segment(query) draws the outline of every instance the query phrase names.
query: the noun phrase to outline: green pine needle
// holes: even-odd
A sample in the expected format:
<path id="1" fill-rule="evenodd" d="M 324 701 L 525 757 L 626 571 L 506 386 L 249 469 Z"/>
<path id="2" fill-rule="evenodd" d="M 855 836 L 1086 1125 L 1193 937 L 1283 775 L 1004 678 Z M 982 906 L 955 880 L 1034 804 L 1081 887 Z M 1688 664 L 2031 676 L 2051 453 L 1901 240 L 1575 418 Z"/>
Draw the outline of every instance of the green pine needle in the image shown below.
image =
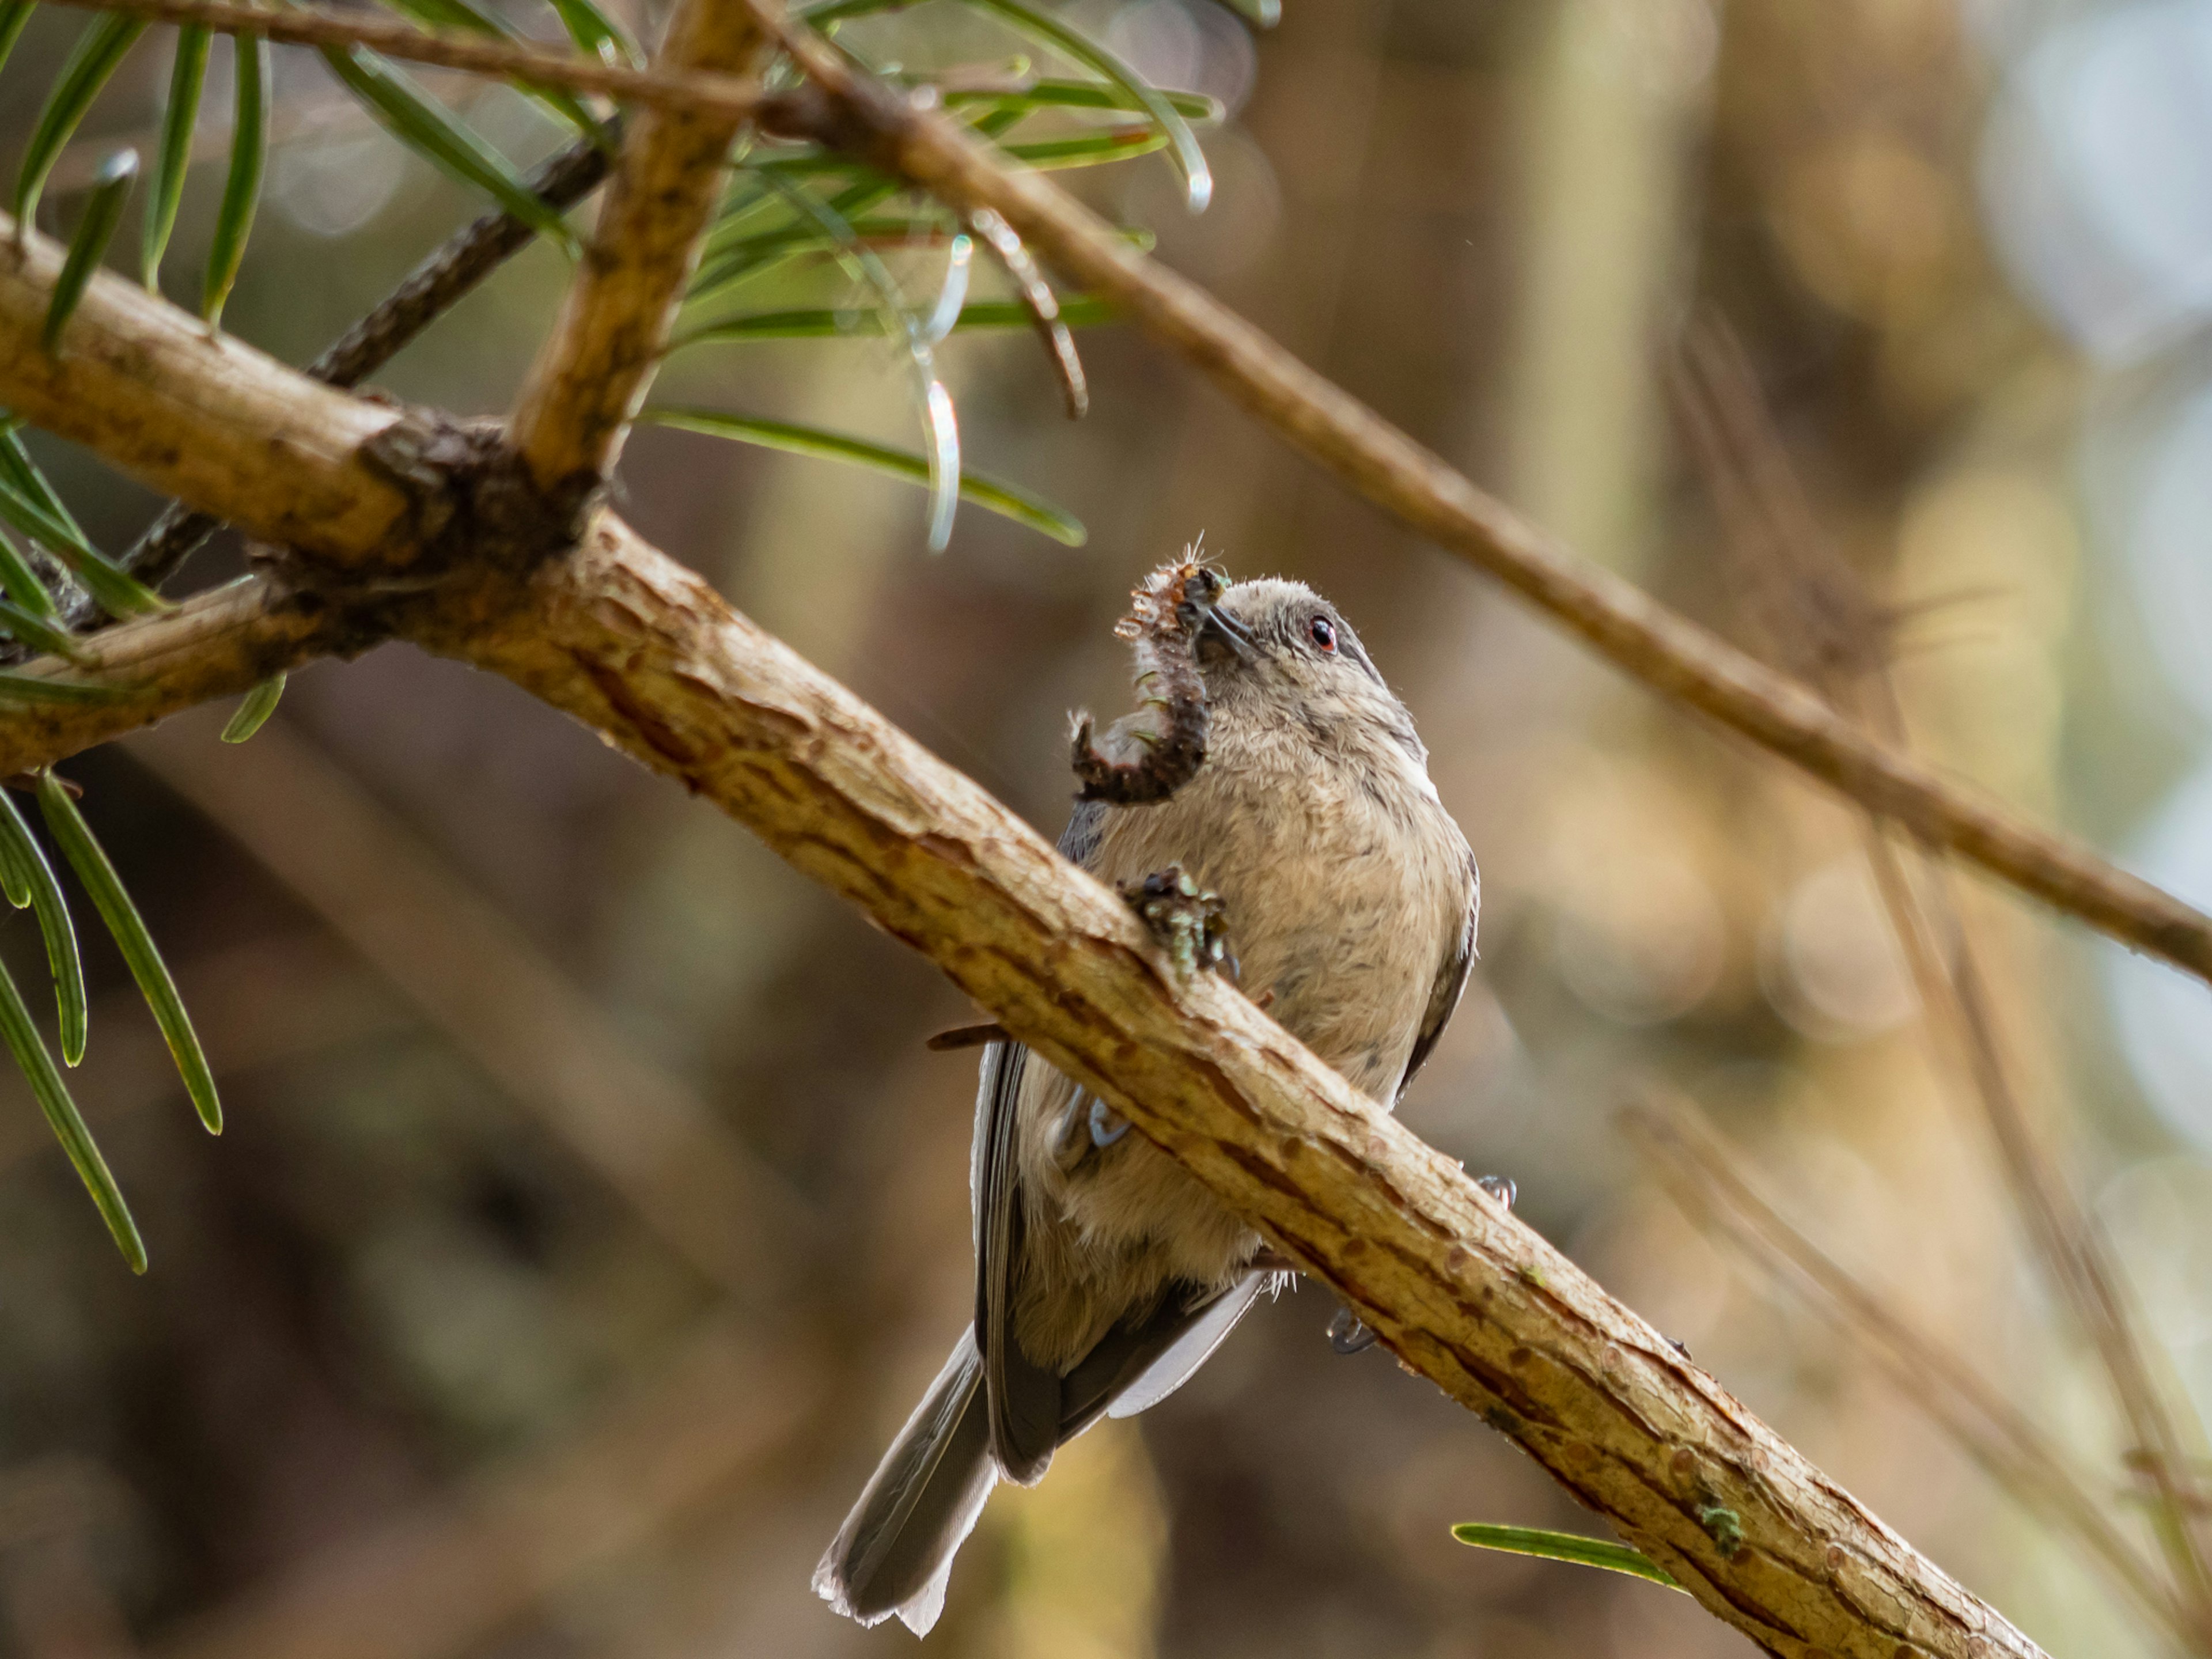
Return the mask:
<path id="1" fill-rule="evenodd" d="M 923 456 L 846 435 L 787 422 L 755 419 L 709 410 L 657 406 L 643 410 L 641 419 L 793 453 L 856 464 L 927 488 L 929 479 L 928 464 Z M 960 495 L 979 507 L 1010 518 L 1069 546 L 1084 545 L 1088 533 L 1082 523 L 1063 510 L 1010 483 L 964 469 L 960 475 Z"/>
<path id="2" fill-rule="evenodd" d="M 578 252 L 578 240 L 560 211 L 546 204 L 529 187 L 503 155 L 422 90 L 414 81 L 386 59 L 362 46 L 322 48 L 322 56 L 343 84 L 396 137 L 453 177 L 492 196 L 507 213 L 550 237 L 572 255 Z"/>
<path id="3" fill-rule="evenodd" d="M 625 30 L 590 0 L 550 0 L 572 41 L 582 51 L 613 66 L 644 67 L 644 56 Z"/>
<path id="4" fill-rule="evenodd" d="M 84 653 L 83 641 L 52 617 L 31 611 L 9 600 L 0 600 L 0 629 L 28 647 L 74 661 L 82 660 Z M 4 584 L 12 592 L 16 583 L 9 580 Z"/>
<path id="5" fill-rule="evenodd" d="M 945 92 L 942 101 L 948 109 L 981 106 L 1025 113 L 1042 108 L 1075 108 L 1145 112 L 1141 103 L 1118 87 L 1097 82 L 1044 78 L 1011 92 L 976 88 L 951 88 Z M 1202 94 L 1163 89 L 1160 94 L 1176 112 L 1189 119 L 1215 124 L 1224 119 L 1224 111 L 1219 101 Z"/>
<path id="6" fill-rule="evenodd" d="M 0 5 L 0 67 L 3 67 L 35 9 L 35 0 L 5 0 Z"/>
<path id="7" fill-rule="evenodd" d="M 43 620 L 58 617 L 58 609 L 26 556 L 4 532 L 0 532 L 0 592 L 4 592 L 9 602 L 17 609 Z"/>
<path id="8" fill-rule="evenodd" d="M 31 223 L 49 173 L 90 106 L 124 58 L 148 26 L 146 21 L 120 12 L 97 16 L 87 26 L 62 68 L 23 155 L 13 201 L 13 213 L 20 226 Z"/>
<path id="9" fill-rule="evenodd" d="M 1135 101 L 1168 142 L 1185 182 L 1187 205 L 1193 213 L 1202 212 L 1210 202 L 1212 185 L 1209 167 L 1187 119 L 1167 97 L 1115 53 L 1060 17 L 1039 10 L 1018 0 L 969 0 L 969 3 L 996 15 L 1073 61 L 1098 75 Z"/>
<path id="10" fill-rule="evenodd" d="M 51 865 L 15 801 L 12 790 L 0 787 L 0 854 L 24 887 L 26 901 L 35 909 L 46 944 L 58 1001 L 58 1018 L 64 1060 L 73 1068 L 82 1061 L 86 1049 L 88 1027 L 88 1004 L 78 945 L 66 902 Z"/>
<path id="11" fill-rule="evenodd" d="M 444 29 L 507 41 L 518 38 L 507 27 L 466 0 L 384 0 L 387 5 L 410 21 L 432 31 Z M 579 131 L 585 137 L 596 139 L 601 137 L 602 123 L 573 91 L 517 81 L 516 88 Z"/>
<path id="12" fill-rule="evenodd" d="M 44 547 L 67 567 L 103 609 L 118 618 L 167 610 L 170 604 L 135 580 L 108 556 L 94 548 L 25 449 L 12 422 L 0 430 L 0 518 Z M 10 597 L 23 604 L 10 586 Z"/>
<path id="13" fill-rule="evenodd" d="M 286 675 L 281 672 L 254 687 L 246 696 L 221 733 L 221 740 L 228 744 L 243 744 L 252 737 L 275 711 L 286 684 Z"/>
<path id="14" fill-rule="evenodd" d="M 133 1273 L 143 1273 L 149 1266 L 145 1247 L 124 1198 L 34 1024 L 12 978 L 0 966 L 0 1035 L 25 1077 L 62 1146 L 93 1200 Z"/>
<path id="15" fill-rule="evenodd" d="M 187 25 L 179 29 L 169 86 L 147 200 L 147 214 L 141 246 L 142 278 L 149 292 L 157 292 L 160 266 L 173 232 L 191 160 L 192 147 L 213 34 L 206 27 Z"/>
<path id="16" fill-rule="evenodd" d="M 267 109 L 272 55 L 266 38 L 234 36 L 234 124 L 230 158 L 203 282 L 202 315 L 211 329 L 219 328 L 222 314 L 238 277 L 261 194 L 269 148 Z"/>
<path id="17" fill-rule="evenodd" d="M 222 1116 L 212 1073 L 167 966 L 123 884 L 76 805 L 51 769 L 40 776 L 39 801 L 46 823 L 87 891 L 125 958 L 165 1038 L 201 1121 L 211 1133 L 221 1133 Z"/>
<path id="18" fill-rule="evenodd" d="M 0 706 L 9 702 L 82 705 L 112 702 L 128 695 L 131 688 L 41 677 L 9 671 L 0 671 Z"/>
<path id="19" fill-rule="evenodd" d="M 874 313 L 823 308 L 754 313 L 727 319 L 689 333 L 678 343 L 684 346 L 774 339 L 835 337 L 881 337 Z M 976 301 L 963 307 L 952 332 L 1023 328 L 1033 325 L 1030 313 L 1020 302 L 1010 301 Z M 1119 314 L 1109 301 L 1084 295 L 1060 300 L 1060 319 L 1073 328 L 1101 325 L 1118 320 Z"/>
<path id="20" fill-rule="evenodd" d="M 1487 1523 L 1468 1522 L 1453 1525 L 1452 1534 L 1460 1542 L 1491 1550 L 1598 1568 L 1636 1577 L 1679 1591 L 1682 1587 L 1671 1576 L 1640 1552 L 1623 1545 L 1576 1534 Z"/>
<path id="21" fill-rule="evenodd" d="M 101 165 L 50 298 L 41 332 L 41 348 L 51 356 L 58 346 L 64 329 L 103 260 L 138 172 L 139 160 L 137 150 L 127 149 L 110 155 Z"/>

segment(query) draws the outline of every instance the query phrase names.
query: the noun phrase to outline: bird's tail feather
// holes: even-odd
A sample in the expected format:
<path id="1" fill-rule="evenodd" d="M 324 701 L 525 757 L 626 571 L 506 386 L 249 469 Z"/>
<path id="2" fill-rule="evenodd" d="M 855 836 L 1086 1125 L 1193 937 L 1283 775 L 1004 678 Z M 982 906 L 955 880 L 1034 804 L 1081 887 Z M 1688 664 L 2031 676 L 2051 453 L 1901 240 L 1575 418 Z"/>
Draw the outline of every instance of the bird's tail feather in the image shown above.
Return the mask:
<path id="1" fill-rule="evenodd" d="M 891 1446 L 817 1568 L 812 1587 L 834 1609 L 870 1626 L 896 1613 L 918 1635 L 927 1632 L 941 1612 L 953 1556 L 973 1528 L 998 1474 L 989 1450 L 988 1415 L 982 1395 L 981 1364 L 971 1326 Z"/>

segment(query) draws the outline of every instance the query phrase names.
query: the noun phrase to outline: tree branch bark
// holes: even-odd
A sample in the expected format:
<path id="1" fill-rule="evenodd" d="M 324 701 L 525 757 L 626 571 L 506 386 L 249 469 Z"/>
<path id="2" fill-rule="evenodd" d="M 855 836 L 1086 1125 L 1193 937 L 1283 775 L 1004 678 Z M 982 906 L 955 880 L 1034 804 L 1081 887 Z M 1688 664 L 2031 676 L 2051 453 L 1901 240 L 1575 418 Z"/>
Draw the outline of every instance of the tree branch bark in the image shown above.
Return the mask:
<path id="1" fill-rule="evenodd" d="M 280 580 L 254 575 L 197 596 L 173 611 L 120 623 L 86 639 L 84 663 L 68 666 L 44 658 L 18 672 L 29 677 L 116 689 L 112 698 L 83 703 L 6 702 L 0 725 L 0 776 L 33 770 L 205 702 L 243 693 L 272 675 L 327 656 L 355 654 L 375 641 L 319 598 L 295 593 Z"/>
<path id="2" fill-rule="evenodd" d="M 43 428 L 97 450 L 105 459 L 161 492 L 195 501 L 251 503 L 250 517 L 237 520 L 265 538 L 349 562 L 381 547 L 410 520 L 416 504 L 396 477 L 397 460 L 380 460 L 378 441 L 399 422 L 399 413 L 317 385 L 228 335 L 213 335 L 182 311 L 109 271 L 94 275 L 51 356 L 40 344 L 40 331 L 65 252 L 55 242 L 0 214 L 0 384 L 8 409 Z"/>
<path id="3" fill-rule="evenodd" d="M 386 298 L 356 322 L 304 370 L 308 377 L 328 386 L 349 389 L 380 368 L 538 234 L 537 228 L 504 212 L 493 212 L 458 232 L 418 264 Z M 125 556 L 125 568 L 157 591 L 221 526 L 220 520 L 173 500 Z M 547 160 L 529 177 L 529 186 L 544 202 L 563 210 L 581 200 L 604 179 L 610 164 L 606 151 L 592 140 L 580 140 Z M 93 624 L 100 613 L 87 594 L 66 612 L 70 627 L 81 629 Z"/>
<path id="4" fill-rule="evenodd" d="M 393 58 L 480 75 L 529 81 L 534 84 L 595 93 L 630 102 L 713 114 L 738 121 L 750 114 L 759 98 L 757 83 L 703 65 L 634 69 L 543 46 L 413 27 L 369 13 L 340 14 L 304 4 L 277 12 L 223 0 L 52 0 L 77 9 L 119 12 L 173 24 L 192 24 L 226 33 L 259 35 L 282 44 L 311 46 L 362 45 Z"/>
<path id="5" fill-rule="evenodd" d="M 727 151 L 749 112 L 663 107 L 642 109 L 633 119 L 586 253 L 554 328 L 518 398 L 510 423 L 511 445 L 548 496 L 580 502 L 603 483 L 617 460 L 628 426 L 651 382 L 720 188 Z M 763 37 L 742 0 L 682 0 L 658 62 L 682 71 L 738 71 L 756 55 Z"/>

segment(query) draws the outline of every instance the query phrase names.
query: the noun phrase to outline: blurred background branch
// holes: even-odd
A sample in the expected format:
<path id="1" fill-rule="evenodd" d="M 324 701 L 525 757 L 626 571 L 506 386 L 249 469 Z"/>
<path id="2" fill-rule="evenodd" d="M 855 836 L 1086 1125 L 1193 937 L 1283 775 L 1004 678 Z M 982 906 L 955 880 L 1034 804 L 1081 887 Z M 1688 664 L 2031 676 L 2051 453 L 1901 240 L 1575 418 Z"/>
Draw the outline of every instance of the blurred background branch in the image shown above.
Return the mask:
<path id="1" fill-rule="evenodd" d="M 2097 1353 L 2155 1489 L 2159 1533 L 2192 1648 L 2212 1650 L 2212 1577 L 2184 1500 L 2185 1469 L 2204 1438 L 2201 1423 L 2177 1425 L 2152 1366 L 2148 1345 L 2098 1227 L 2078 1200 L 2019 1098 L 1975 942 L 1939 853 L 1923 864 L 1874 820 L 1866 830 L 1866 859 L 1929 1018 L 1929 1036 L 1977 1099 L 2006 1187 L 2045 1274 Z M 1785 665 L 1892 746 L 1906 742 L 1902 713 L 1887 671 L 1888 625 L 1849 570 L 1823 543 L 1735 338 L 1723 324 L 1710 320 L 1686 338 L 1679 398 L 1722 518 L 1748 607 L 1763 617 L 1771 642 Z"/>

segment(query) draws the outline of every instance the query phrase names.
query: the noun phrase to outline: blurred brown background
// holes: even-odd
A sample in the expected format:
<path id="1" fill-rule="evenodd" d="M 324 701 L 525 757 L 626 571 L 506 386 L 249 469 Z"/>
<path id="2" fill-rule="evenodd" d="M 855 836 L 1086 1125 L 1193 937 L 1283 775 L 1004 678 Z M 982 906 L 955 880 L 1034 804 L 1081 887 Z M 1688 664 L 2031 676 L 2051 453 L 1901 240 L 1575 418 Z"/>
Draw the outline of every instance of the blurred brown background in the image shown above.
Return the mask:
<path id="1" fill-rule="evenodd" d="M 922 1038 L 971 1015 L 945 983 L 745 837 L 508 687 L 397 649 L 300 675 L 269 729 L 231 750 L 210 710 L 68 769 L 165 947 L 223 1080 L 231 1128 L 204 1137 L 104 939 L 82 1099 L 140 1214 L 155 1267 L 131 1278 L 12 1073 L 0 1085 L 0 1644 L 27 1659 L 582 1659 L 906 1652 L 913 1638 L 833 1619 L 806 1589 L 814 1559 L 966 1316 L 971 1056 L 927 1054 Z M 1671 387 L 1692 324 L 1734 331 L 1826 543 L 1878 601 L 1909 727 L 1927 754 L 2212 897 L 2212 428 L 2196 330 L 2212 307 L 2212 6 L 2021 0 L 1297 0 L 1257 42 L 1205 0 L 1085 0 L 1078 11 L 1158 78 L 1224 98 L 1214 210 L 1188 220 L 1159 157 L 1085 178 L 1092 199 L 1159 229 L 1161 253 L 1566 540 L 1729 635 L 1770 651 Z M 2032 1271 L 1972 1104 L 1929 1048 L 1846 811 L 1613 676 L 1475 578 L 1318 478 L 1140 337 L 1086 335 L 1095 413 L 1071 426 L 1025 335 L 949 344 L 969 463 L 1032 484 L 1091 526 L 1075 551 L 969 508 L 945 556 L 924 554 L 920 497 L 890 481 L 652 429 L 629 450 L 623 507 L 646 533 L 1050 834 L 1064 813 L 1066 711 L 1127 705 L 1113 622 L 1133 580 L 1197 534 L 1234 574 L 1294 574 L 1338 600 L 1414 711 L 1485 872 L 1481 969 L 1407 1115 L 1452 1156 L 1517 1179 L 1521 1211 L 1918 1546 L 2063 1656 L 2153 1650 L 2072 1547 L 2030 1520 L 1844 1338 L 1684 1218 L 1616 1118 L 1656 1083 L 1708 1111 L 1792 1220 L 1909 1316 L 1966 1353 L 2127 1507 L 2120 1431 L 2099 1372 Z M 995 1497 L 925 1652 L 1044 1659 L 1595 1659 L 1748 1653 L 1686 1600 L 1647 1584 L 1465 1549 L 1445 1529 L 1467 1518 L 1600 1530 L 1502 1441 L 1382 1355 L 1332 1356 L 1321 1291 L 1263 1308 L 1188 1388 L 1139 1424 L 1108 1424 L 1066 1452 L 1042 1487 Z M 2107 1227 L 2183 1390 L 2212 1395 L 2212 997 L 1978 888 L 1969 895 L 2030 1109 Z M 318 69 L 280 50 L 288 112 L 231 327 L 301 362 L 477 205 L 333 102 Z M 912 441 L 898 363 L 859 340 L 696 353 L 672 368 L 668 396 Z M 394 393 L 471 411 L 504 406 L 564 276 L 536 250 L 381 377 Z M 156 505 L 54 444 L 39 449 L 98 540 L 121 546 Z M 0 88 L 9 165 L 76 23 L 41 13 Z M 103 143 L 146 126 L 167 70 L 157 31 L 95 113 Z M 557 136 L 511 94 L 450 88 L 521 155 Z M 871 24 L 878 52 L 916 52 L 924 15 Z M 196 177 L 179 240 L 189 270 L 213 186 Z M 0 946 L 36 980 L 36 928 L 18 916 Z"/>

